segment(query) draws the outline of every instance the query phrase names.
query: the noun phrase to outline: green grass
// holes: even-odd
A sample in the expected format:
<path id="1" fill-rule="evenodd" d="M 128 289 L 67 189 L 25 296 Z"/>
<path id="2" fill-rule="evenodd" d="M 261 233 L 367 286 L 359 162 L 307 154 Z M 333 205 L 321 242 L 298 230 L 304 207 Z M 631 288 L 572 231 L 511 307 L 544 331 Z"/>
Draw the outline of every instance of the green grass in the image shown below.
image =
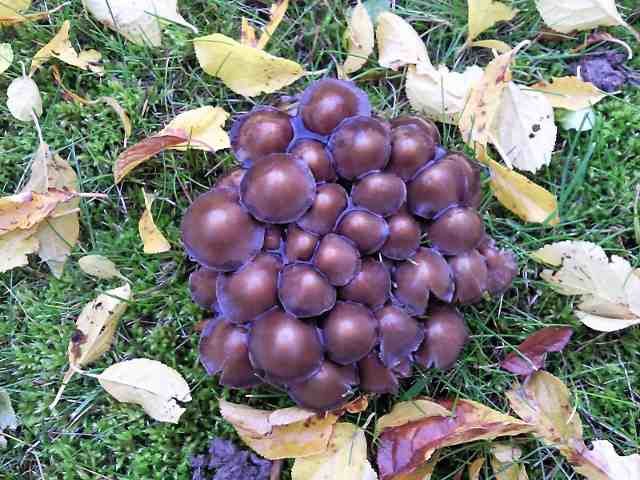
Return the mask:
<path id="1" fill-rule="evenodd" d="M 280 392 L 265 388 L 251 393 L 227 391 L 205 375 L 196 358 L 197 333 L 192 329 L 204 314 L 191 303 L 185 282 L 192 268 L 180 248 L 179 221 L 191 198 L 208 188 L 233 159 L 229 152 L 211 154 L 194 151 L 162 154 L 134 172 L 120 187 L 112 185 L 112 162 L 122 150 L 122 128 L 114 112 L 103 106 L 82 106 L 66 101 L 46 66 L 33 76 L 41 89 L 46 110 L 40 120 L 45 140 L 78 171 L 83 191 L 107 193 L 109 198 L 82 202 L 81 239 L 61 279 L 55 279 L 35 258 L 28 267 L 0 275 L 0 384 L 8 390 L 23 424 L 0 456 L 0 479 L 188 479 L 188 455 L 206 449 L 207 439 L 214 435 L 235 435 L 216 410 L 220 396 L 266 408 L 291 404 Z M 524 224 L 495 202 L 486 188 L 483 213 L 491 234 L 518 253 L 522 273 L 505 297 L 463 309 L 474 336 L 456 367 L 448 372 L 427 371 L 404 383 L 399 398 L 450 395 L 471 398 L 507 412 L 504 392 L 515 378 L 497 367 L 500 358 L 528 334 L 546 325 L 573 325 L 576 333 L 565 353 L 551 355 L 547 369 L 570 385 L 585 425 L 586 439 L 609 439 L 623 455 L 639 450 L 640 400 L 640 327 L 602 335 L 581 325 L 572 314 L 574 299 L 556 295 L 537 277 L 540 269 L 526 254 L 548 242 L 564 239 L 589 239 L 638 266 L 640 249 L 634 233 L 633 201 L 640 178 L 640 90 L 629 88 L 597 105 L 598 125 L 592 133 L 561 132 L 552 164 L 534 177 L 560 197 L 562 223 L 554 228 Z M 248 100 L 233 94 L 221 82 L 203 73 L 195 58 L 188 29 L 167 27 L 161 49 L 139 47 L 99 25 L 75 1 L 47 21 L 0 30 L 0 42 L 11 42 L 17 60 L 0 79 L 0 187 L 5 195 L 19 188 L 38 140 L 33 126 L 13 120 L 5 106 L 4 92 L 9 83 L 68 18 L 72 23 L 72 44 L 101 50 L 107 71 L 103 78 L 60 64 L 65 86 L 86 97 L 113 96 L 128 110 L 134 125 L 133 143 L 158 130 L 183 109 L 216 104 L 235 114 L 277 99 L 277 94 Z M 118 360 L 143 356 L 161 361 L 181 372 L 192 388 L 193 400 L 177 426 L 151 421 L 138 407 L 116 402 L 91 378 L 74 377 L 55 413 L 48 410 L 67 365 L 66 347 L 81 307 L 98 293 L 117 286 L 117 281 L 94 281 L 80 272 L 76 260 L 89 252 L 108 256 L 133 283 L 135 298 L 121 322 L 113 349 L 89 368 L 97 373 Z M 332 72 L 343 57 L 346 1 L 294 2 L 267 50 L 301 62 L 311 71 L 327 68 Z M 465 0 L 409 0 L 396 2 L 398 12 L 409 18 L 428 43 L 432 59 L 461 67 L 473 63 L 486 64 L 491 54 L 477 49 L 457 56 L 465 38 L 466 4 Z M 181 0 L 181 12 L 204 33 L 220 32 L 238 38 L 241 15 L 263 23 L 267 10 L 250 1 Z M 564 74 L 574 42 L 535 44 L 519 57 L 513 73 L 520 82 L 529 82 Z M 359 77 L 379 113 L 388 116 L 411 111 L 404 95 L 401 72 L 382 71 L 372 59 Z M 568 479 L 576 476 L 556 452 L 529 438 L 518 438 L 531 479 Z M 173 251 L 159 255 L 143 255 L 136 224 L 143 210 L 141 187 L 160 196 L 153 209 L 157 223 L 173 244 Z M 498 37 L 512 44 L 535 35 L 542 25 L 531 0 L 513 1 L 522 12 L 511 25 L 502 25 L 482 38 Z M 435 479 L 452 478 L 470 460 L 489 451 L 481 442 L 448 451 Z M 369 411 L 350 419 L 362 425 L 370 413 L 384 414 L 395 400 L 386 396 L 373 401 Z M 462 147 L 456 130 L 443 127 L 447 145 Z M 296 93 L 315 77 L 305 78 L 285 91 Z M 632 12 L 635 0 L 619 1 L 625 14 Z M 611 29 L 619 37 L 632 41 L 624 29 Z"/>

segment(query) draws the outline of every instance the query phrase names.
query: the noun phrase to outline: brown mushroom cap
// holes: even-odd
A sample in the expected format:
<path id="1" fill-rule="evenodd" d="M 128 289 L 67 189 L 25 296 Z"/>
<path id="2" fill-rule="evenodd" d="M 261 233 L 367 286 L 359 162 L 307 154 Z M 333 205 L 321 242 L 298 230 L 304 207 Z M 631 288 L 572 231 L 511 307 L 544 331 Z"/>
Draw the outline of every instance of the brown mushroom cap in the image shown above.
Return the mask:
<path id="1" fill-rule="evenodd" d="M 389 297 L 391 286 L 391 278 L 388 268 L 381 262 L 370 257 L 363 260 L 360 271 L 350 282 L 339 290 L 339 295 L 342 299 L 360 303 L 374 309 L 379 307 L 385 303 Z"/>
<path id="2" fill-rule="evenodd" d="M 189 286 L 192 299 L 194 302 L 203 308 L 216 311 L 218 308 L 218 303 L 216 293 L 216 283 L 219 272 L 204 268 L 200 268 L 189 275 Z"/>
<path id="3" fill-rule="evenodd" d="M 399 384 L 398 379 L 391 369 L 386 368 L 378 356 L 377 352 L 373 351 L 358 363 L 361 390 L 372 393 L 382 394 L 387 393 L 396 394 L 398 390 Z"/>
<path id="4" fill-rule="evenodd" d="M 407 203 L 410 211 L 421 217 L 429 219 L 433 217 L 439 212 L 450 206 L 461 202 L 464 197 L 464 183 L 461 177 L 461 171 L 457 164 L 449 161 L 439 161 L 422 169 L 408 185 Z"/>
<path id="5" fill-rule="evenodd" d="M 445 164 L 449 163 L 455 165 L 459 174 L 458 178 L 460 183 L 460 190 L 462 193 L 462 202 L 466 205 L 470 206 L 474 208 L 478 208 L 481 198 L 481 183 L 480 170 L 477 165 L 472 162 L 465 154 L 453 152 L 448 154 L 440 161 Z"/>
<path id="6" fill-rule="evenodd" d="M 278 296 L 285 310 L 298 317 L 313 317 L 329 311 L 335 305 L 336 297 L 336 290 L 321 273 L 310 264 L 302 263 L 293 263 L 286 266 L 281 270 L 278 282 Z"/>
<path id="7" fill-rule="evenodd" d="M 268 225 L 266 228 L 263 248 L 268 251 L 276 251 L 280 249 L 282 241 L 282 227 L 275 225 Z"/>
<path id="8" fill-rule="evenodd" d="M 230 133 L 231 145 L 237 159 L 245 166 L 249 166 L 267 155 L 275 153 L 284 153 L 292 139 L 294 134 L 289 115 L 272 107 L 259 107 L 235 120 Z"/>
<path id="9" fill-rule="evenodd" d="M 373 172 L 365 176 L 354 185 L 351 196 L 354 204 L 384 217 L 391 215 L 397 212 L 406 200 L 407 192 L 406 186 L 403 180 L 395 174 L 386 172 Z"/>
<path id="10" fill-rule="evenodd" d="M 491 239 L 490 243 L 483 242 L 478 249 L 480 253 L 485 259 L 488 271 L 487 286 L 487 290 L 494 295 L 499 295 L 509 288 L 518 272 L 518 267 L 516 258 L 513 252 L 499 249 L 495 247 L 495 242 Z"/>
<path id="11" fill-rule="evenodd" d="M 223 176 L 216 181 L 215 188 L 230 188 L 234 190 L 239 191 L 240 184 L 247 170 L 241 168 L 237 168 L 228 172 Z"/>
<path id="12" fill-rule="evenodd" d="M 285 257 L 288 263 L 299 261 L 303 261 L 310 260 L 315 250 L 319 240 L 318 236 L 307 232 L 292 224 L 287 229 L 287 233 L 285 247 Z"/>
<path id="13" fill-rule="evenodd" d="M 323 324 L 323 337 L 328 357 L 337 364 L 345 365 L 357 362 L 369 353 L 377 341 L 377 333 L 378 323 L 371 310 L 360 304 L 349 302 L 337 302 L 334 308 L 328 315 Z"/>
<path id="14" fill-rule="evenodd" d="M 439 131 L 436 125 L 433 121 L 417 116 L 400 116 L 392 120 L 391 127 L 395 129 L 396 128 L 405 125 L 413 125 L 421 129 L 427 136 L 431 137 L 435 144 L 439 144 L 441 140 Z"/>
<path id="15" fill-rule="evenodd" d="M 413 124 L 406 124 L 392 127 L 391 139 L 392 143 L 391 156 L 387 170 L 388 171 L 397 175 L 406 181 L 410 180 L 422 166 L 433 160 L 435 153 L 435 146 L 434 139 L 430 136 L 425 134 L 423 129 Z"/>
<path id="16" fill-rule="evenodd" d="M 194 259 L 206 267 L 219 271 L 231 271 L 236 269 L 256 255 L 263 246 L 264 236 L 264 227 L 253 219 L 240 205 L 237 200 L 237 193 L 229 189 L 221 188 L 212 190 L 201 195 L 193 202 L 184 215 L 181 226 L 183 243 L 188 254 Z"/>
<path id="17" fill-rule="evenodd" d="M 348 206 L 347 194 L 343 187 L 335 183 L 328 183 L 323 185 L 318 186 L 316 196 L 314 202 L 311 207 L 298 222 L 298 225 L 305 230 L 320 235 L 324 235 L 333 229 L 340 215 Z"/>
<path id="18" fill-rule="evenodd" d="M 316 191 L 315 180 L 307 165 L 287 154 L 273 154 L 263 158 L 248 170 L 241 183 L 241 201 L 250 213 L 258 220 L 269 223 L 288 223 L 297 221 L 309 208 L 313 203 Z"/>
<path id="19" fill-rule="evenodd" d="M 380 356 L 383 362 L 387 367 L 392 368 L 398 365 L 420 346 L 424 337 L 424 332 L 422 326 L 412 317 L 398 307 L 392 305 L 388 305 L 376 311 L 375 315 L 379 322 L 380 336 Z"/>
<path id="20" fill-rule="evenodd" d="M 260 314 L 272 308 L 277 302 L 277 282 L 278 274 L 282 266 L 282 262 L 278 256 L 272 254 L 262 253 L 234 273 L 219 275 L 217 283 L 217 296 L 221 311 L 228 320 L 237 323 L 245 323 L 251 321 Z"/>
<path id="21" fill-rule="evenodd" d="M 249 338 L 249 349 L 251 362 L 256 369 L 264 371 L 269 379 L 286 384 L 308 378 L 320 369 L 323 358 L 322 348 L 318 331 L 313 325 L 304 322 L 276 307 L 260 316 L 254 321 Z"/>
<path id="22" fill-rule="evenodd" d="M 298 158 L 308 165 L 315 178 L 316 182 L 330 182 L 336 180 L 337 176 L 329 153 L 321 142 L 311 139 L 302 139 L 295 142 L 288 152 L 296 158 Z"/>
<path id="23" fill-rule="evenodd" d="M 456 255 L 468 251 L 477 247 L 484 236 L 485 231 L 483 222 L 481 217 L 474 209 L 465 207 L 456 207 L 448 210 L 438 217 L 428 228 L 428 236 L 432 245 L 444 254 L 449 255 Z"/>
<path id="24" fill-rule="evenodd" d="M 389 235 L 381 250 L 382 254 L 388 258 L 395 260 L 405 260 L 414 254 L 420 246 L 420 241 L 422 233 L 420 224 L 414 218 L 411 214 L 402 209 L 398 213 L 386 219 L 389 227 Z"/>
<path id="25" fill-rule="evenodd" d="M 373 253 L 379 250 L 387 239 L 389 232 L 389 228 L 386 221 L 381 217 L 371 212 L 361 209 L 353 209 L 348 211 L 339 219 L 336 232 L 348 238 L 353 241 L 361 252 L 365 254 Z"/>
<path id="26" fill-rule="evenodd" d="M 414 358 L 417 363 L 425 368 L 435 367 L 441 369 L 450 368 L 458 358 L 469 336 L 466 324 L 462 316 L 455 308 L 448 306 L 438 306 L 430 309 L 428 320 L 424 323 L 425 335 L 424 342 L 418 351 L 414 354 Z"/>
<path id="27" fill-rule="evenodd" d="M 449 264 L 453 272 L 455 283 L 455 301 L 462 304 L 473 303 L 479 301 L 487 290 L 488 284 L 488 269 L 484 258 L 476 249 L 463 253 L 449 259 Z"/>
<path id="28" fill-rule="evenodd" d="M 288 392 L 294 401 L 301 407 L 321 412 L 337 409 L 345 404 L 351 392 L 351 386 L 357 384 L 357 373 L 354 365 L 346 366 L 339 366 L 329 361 L 325 361 L 321 366 L 320 370 L 307 380 L 289 385 Z"/>
<path id="29" fill-rule="evenodd" d="M 382 170 L 388 163 L 390 151 L 390 132 L 381 121 L 370 117 L 359 116 L 348 119 L 341 123 L 331 137 L 329 143 L 329 149 L 333 155 L 334 163 L 337 172 L 342 178 L 351 180 L 375 170 Z"/>
<path id="30" fill-rule="evenodd" d="M 345 237 L 331 233 L 324 236 L 320 242 L 313 258 L 313 263 L 316 268 L 325 275 L 331 284 L 335 286 L 344 286 L 354 278 L 361 268 L 361 263 L 360 254 L 354 243 Z"/>

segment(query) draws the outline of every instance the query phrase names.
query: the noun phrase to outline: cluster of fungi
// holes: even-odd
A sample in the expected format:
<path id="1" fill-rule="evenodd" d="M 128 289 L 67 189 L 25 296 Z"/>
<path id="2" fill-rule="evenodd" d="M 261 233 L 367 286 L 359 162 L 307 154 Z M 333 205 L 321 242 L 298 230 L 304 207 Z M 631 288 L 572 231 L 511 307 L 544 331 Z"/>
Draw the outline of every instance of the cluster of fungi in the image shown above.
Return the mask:
<path id="1" fill-rule="evenodd" d="M 460 153 L 449 153 L 440 144 L 439 132 L 433 123 L 418 117 L 398 117 L 390 122 L 372 115 L 367 95 L 349 82 L 325 78 L 314 83 L 301 94 L 296 116 L 271 107 L 259 107 L 236 119 L 231 131 L 232 150 L 242 166 L 220 179 L 214 188 L 198 197 L 183 216 L 182 233 L 185 250 L 201 267 L 190 275 L 190 286 L 194 302 L 216 313 L 202 331 L 199 349 L 201 362 L 210 375 L 220 374 L 219 383 L 232 388 L 250 388 L 265 382 L 285 389 L 297 405 L 318 411 L 334 410 L 346 403 L 353 392 L 396 393 L 400 379 L 411 375 L 413 366 L 447 368 L 455 362 L 468 337 L 467 326 L 454 304 L 468 304 L 507 289 L 518 269 L 512 252 L 497 249 L 477 211 L 481 196 L 479 167 Z"/>

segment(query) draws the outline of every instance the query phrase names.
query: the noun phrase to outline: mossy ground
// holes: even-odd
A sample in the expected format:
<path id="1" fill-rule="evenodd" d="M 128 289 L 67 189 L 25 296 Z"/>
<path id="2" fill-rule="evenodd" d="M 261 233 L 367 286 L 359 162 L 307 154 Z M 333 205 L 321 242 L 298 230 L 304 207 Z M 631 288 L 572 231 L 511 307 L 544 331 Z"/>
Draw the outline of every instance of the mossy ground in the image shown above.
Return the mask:
<path id="1" fill-rule="evenodd" d="M 213 184 L 217 175 L 234 162 L 229 152 L 210 154 L 195 152 L 162 154 L 129 176 L 122 186 L 113 186 L 111 165 L 122 150 L 122 128 L 114 112 L 103 106 L 83 106 L 67 101 L 53 81 L 49 65 L 34 74 L 46 105 L 40 120 L 45 140 L 78 171 L 83 191 L 108 193 L 108 199 L 83 201 L 81 241 L 60 280 L 34 259 L 29 266 L 0 276 L 0 384 L 8 390 L 23 424 L 0 456 L 0 479 L 189 479 L 188 455 L 204 450 L 211 435 L 233 436 L 233 430 L 218 417 L 217 398 L 224 397 L 267 408 L 290 404 L 285 395 L 267 388 L 248 394 L 221 389 L 197 364 L 195 325 L 204 315 L 190 300 L 186 280 L 192 267 L 180 248 L 179 221 L 190 199 Z M 640 327 L 613 334 L 600 334 L 581 325 L 572 314 L 574 299 L 557 295 L 539 280 L 539 268 L 526 254 L 552 240 L 581 239 L 598 242 L 610 253 L 622 254 L 638 267 L 639 239 L 634 229 L 633 203 L 640 178 L 640 90 L 631 88 L 598 104 L 597 129 L 584 133 L 561 131 L 553 163 L 534 177 L 560 197 L 562 224 L 554 228 L 524 224 L 498 205 L 486 189 L 482 210 L 491 234 L 518 253 L 522 271 L 514 286 L 504 297 L 463 309 L 474 335 L 457 367 L 447 372 L 427 371 L 404 383 L 399 398 L 451 395 L 474 399 L 507 412 L 504 392 L 515 378 L 497 367 L 502 354 L 536 329 L 550 325 L 573 325 L 576 333 L 565 353 L 551 355 L 547 369 L 568 383 L 585 426 L 587 439 L 609 439 L 622 455 L 638 451 L 640 432 Z M 245 99 L 233 94 L 221 82 L 203 73 L 195 58 L 190 30 L 167 27 L 161 49 L 138 47 L 100 25 L 83 10 L 75 1 L 47 21 L 0 30 L 0 42 L 11 42 L 17 60 L 0 79 L 0 189 L 7 195 L 21 185 L 38 137 L 33 126 L 13 120 L 6 108 L 4 93 L 9 83 L 68 18 L 72 23 L 72 43 L 102 51 L 107 72 L 103 78 L 60 64 L 65 86 L 86 97 L 114 96 L 130 114 L 134 126 L 133 143 L 154 132 L 182 110 L 203 105 L 221 105 L 233 115 L 276 99 L 276 95 Z M 193 400 L 178 425 L 161 424 L 150 419 L 138 407 L 115 402 L 92 378 L 74 378 L 56 412 L 48 410 L 66 367 L 66 345 L 82 306 L 99 292 L 116 286 L 116 282 L 91 280 L 79 270 L 76 260 L 87 253 L 103 254 L 113 260 L 133 284 L 135 299 L 124 316 L 112 350 L 90 368 L 97 372 L 119 360 L 136 357 L 154 358 L 176 368 L 192 386 Z M 342 42 L 347 2 L 341 1 L 294 2 L 267 50 L 301 62 L 310 71 L 334 68 L 344 57 Z M 473 63 L 486 64 L 491 54 L 477 49 L 457 56 L 466 34 L 466 2 L 462 0 L 409 0 L 396 2 L 397 10 L 423 33 L 433 60 L 460 67 Z M 204 33 L 220 32 L 238 38 L 241 16 L 264 23 L 267 10 L 257 1 L 181 0 L 181 13 Z M 577 42 L 535 44 L 518 57 L 514 75 L 524 83 L 563 74 L 574 56 L 568 52 Z M 411 111 L 402 90 L 403 73 L 382 70 L 371 60 L 359 83 L 384 117 Z M 531 479 L 568 479 L 576 476 L 556 452 L 531 439 L 519 439 Z M 144 256 L 136 225 L 143 210 L 141 187 L 160 196 L 154 207 L 155 220 L 173 244 L 171 253 Z M 534 38 L 542 25 L 531 0 L 513 1 L 521 13 L 512 26 L 503 26 L 485 35 L 514 43 L 526 38 Z M 448 451 L 435 479 L 452 478 L 472 458 L 487 451 L 487 444 L 477 443 Z M 370 413 L 384 414 L 395 399 L 383 396 L 353 421 L 363 424 Z M 460 146 L 456 130 L 445 127 L 446 144 Z M 618 1 L 625 15 L 637 7 L 635 0 Z M 313 76 L 295 83 L 287 92 L 298 92 Z M 624 29 L 611 29 L 617 36 L 633 41 Z M 34 8 L 45 9 L 45 2 L 35 2 Z"/>

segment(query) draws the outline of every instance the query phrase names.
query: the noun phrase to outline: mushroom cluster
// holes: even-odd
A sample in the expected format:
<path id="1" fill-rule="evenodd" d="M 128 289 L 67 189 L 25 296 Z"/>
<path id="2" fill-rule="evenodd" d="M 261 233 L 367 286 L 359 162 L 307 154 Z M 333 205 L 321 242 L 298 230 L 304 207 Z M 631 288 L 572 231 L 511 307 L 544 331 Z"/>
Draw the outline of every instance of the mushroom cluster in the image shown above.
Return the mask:
<path id="1" fill-rule="evenodd" d="M 182 228 L 183 244 L 189 256 L 201 266 L 189 277 L 193 301 L 216 313 L 203 329 L 199 349 L 201 362 L 210 375 L 219 374 L 220 384 L 233 388 L 250 388 L 264 382 L 283 387 L 300 406 L 319 411 L 339 408 L 356 389 L 373 393 L 397 392 L 400 378 L 410 376 L 414 363 L 424 367 L 448 368 L 455 362 L 468 337 L 467 326 L 454 304 L 467 304 L 506 290 L 518 270 L 513 253 L 499 249 L 487 234 L 477 209 L 482 194 L 479 168 L 463 154 L 445 151 L 435 124 L 418 117 L 400 117 L 388 122 L 373 115 L 366 94 L 349 82 L 325 78 L 314 83 L 301 94 L 297 116 L 269 107 L 259 107 L 236 119 L 231 131 L 232 150 L 242 166 L 220 179 L 214 188 L 198 197 L 183 216 Z"/>

